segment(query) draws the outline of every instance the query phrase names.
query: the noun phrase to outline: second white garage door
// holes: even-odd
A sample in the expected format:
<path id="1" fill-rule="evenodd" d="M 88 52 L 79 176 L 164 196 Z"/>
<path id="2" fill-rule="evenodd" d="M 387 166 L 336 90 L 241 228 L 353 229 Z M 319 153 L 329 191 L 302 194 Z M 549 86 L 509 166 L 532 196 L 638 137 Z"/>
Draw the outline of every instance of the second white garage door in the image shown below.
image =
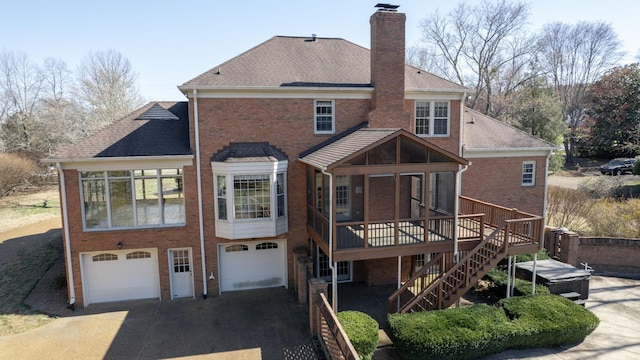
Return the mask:
<path id="1" fill-rule="evenodd" d="M 220 292 L 272 287 L 287 286 L 286 240 L 272 240 L 259 242 L 247 242 L 228 244 L 220 244 L 218 248 L 219 260 Z"/>
<path id="2" fill-rule="evenodd" d="M 85 300 L 85 305 L 92 303 L 153 298 L 160 298 L 157 249 L 140 249 L 139 250 L 111 251 L 81 254 L 83 278 L 83 285 Z"/>

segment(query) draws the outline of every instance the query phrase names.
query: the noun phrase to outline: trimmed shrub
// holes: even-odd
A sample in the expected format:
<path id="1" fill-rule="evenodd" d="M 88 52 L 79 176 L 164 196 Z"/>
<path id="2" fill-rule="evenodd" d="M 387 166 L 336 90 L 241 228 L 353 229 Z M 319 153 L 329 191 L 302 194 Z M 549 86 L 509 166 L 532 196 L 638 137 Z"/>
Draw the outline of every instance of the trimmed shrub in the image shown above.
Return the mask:
<path id="1" fill-rule="evenodd" d="M 503 351 L 503 341 L 513 338 L 514 330 L 502 309 L 482 304 L 471 307 L 403 314 L 391 314 L 388 319 L 394 344 L 404 360 L 431 359 L 442 359 L 447 360 L 472 359 Z"/>
<path id="2" fill-rule="evenodd" d="M 12 154 L 5 153 L 0 155 L 0 198 L 7 195 L 17 188 L 29 184 L 30 180 L 33 179 L 38 170 L 36 163 L 34 161 Z"/>
<path id="3" fill-rule="evenodd" d="M 337 314 L 338 319 L 354 348 L 362 360 L 370 360 L 377 347 L 379 334 L 378 334 L 379 324 L 367 314 L 357 311 L 344 311 Z"/>
<path id="4" fill-rule="evenodd" d="M 599 320 L 593 313 L 569 300 L 557 295 L 538 295 L 504 299 L 499 302 L 499 306 L 503 307 L 506 315 L 527 332 L 520 337 L 518 342 L 510 347 L 550 347 L 573 344 L 580 342 L 598 326 Z"/>
<path id="5" fill-rule="evenodd" d="M 391 314 L 388 319 L 394 343 L 402 358 L 406 360 L 433 359 L 446 359 L 459 360 L 476 358 L 502 352 L 511 348 L 536 347 L 548 347 L 573 344 L 580 341 L 597 327 L 599 321 L 597 317 L 581 306 L 559 296 L 547 294 L 512 298 L 500 302 L 498 307 L 493 307 L 483 304 L 463 308 L 403 314 Z"/>

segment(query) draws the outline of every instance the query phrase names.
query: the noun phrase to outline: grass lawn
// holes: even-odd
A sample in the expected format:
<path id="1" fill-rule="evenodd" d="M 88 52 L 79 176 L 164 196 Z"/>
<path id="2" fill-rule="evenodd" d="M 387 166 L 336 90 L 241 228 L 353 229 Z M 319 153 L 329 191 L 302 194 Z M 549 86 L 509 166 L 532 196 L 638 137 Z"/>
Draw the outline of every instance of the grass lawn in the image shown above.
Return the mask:
<path id="1" fill-rule="evenodd" d="M 55 247 L 46 242 L 42 242 L 20 251 L 18 255 L 0 266 L 0 336 L 24 332 L 45 325 L 55 319 L 32 310 L 22 302 L 35 286 L 39 279 L 61 254 L 61 249 Z"/>
<path id="2" fill-rule="evenodd" d="M 60 204 L 58 192 L 58 186 L 48 186 L 31 193 L 18 193 L 5 197 L 0 198 L 0 233 L 17 228 L 23 227 L 38 222 L 60 217 Z"/>
<path id="3" fill-rule="evenodd" d="M 42 241 L 18 251 L 16 255 L 3 260 L 0 264 L 0 336 L 21 333 L 48 323 L 55 319 L 32 310 L 23 301 L 31 291 L 42 276 L 62 253 L 61 249 L 53 246 L 49 241 Z M 49 186 L 31 193 L 17 193 L 0 199 L 0 232 L 6 231 L 27 226 L 60 216 L 59 200 L 57 186 Z"/>

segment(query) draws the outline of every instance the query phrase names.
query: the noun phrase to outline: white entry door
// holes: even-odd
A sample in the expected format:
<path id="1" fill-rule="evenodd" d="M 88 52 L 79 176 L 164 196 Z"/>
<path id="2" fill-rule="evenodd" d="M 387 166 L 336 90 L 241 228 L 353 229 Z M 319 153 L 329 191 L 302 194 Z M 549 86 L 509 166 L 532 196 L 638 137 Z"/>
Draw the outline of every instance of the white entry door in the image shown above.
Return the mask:
<path id="1" fill-rule="evenodd" d="M 169 249 L 169 264 L 171 275 L 171 298 L 190 297 L 194 297 L 192 258 L 190 249 Z"/>

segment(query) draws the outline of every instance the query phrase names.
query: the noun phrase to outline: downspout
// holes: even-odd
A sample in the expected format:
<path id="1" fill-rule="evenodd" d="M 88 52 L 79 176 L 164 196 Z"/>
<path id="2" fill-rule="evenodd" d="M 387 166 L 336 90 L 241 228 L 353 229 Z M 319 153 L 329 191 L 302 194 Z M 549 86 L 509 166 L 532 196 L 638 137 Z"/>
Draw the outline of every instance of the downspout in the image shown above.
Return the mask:
<path id="1" fill-rule="evenodd" d="M 59 174 L 62 208 L 62 213 L 64 233 L 66 259 L 68 279 L 69 298 L 70 298 L 69 302 L 70 308 L 74 308 L 75 301 L 76 301 L 72 261 L 70 240 L 70 236 L 68 216 L 68 210 L 65 177 L 60 162 L 55 163 Z"/>
<path id="2" fill-rule="evenodd" d="M 459 228 L 458 230 L 459 218 L 459 205 L 461 193 L 462 173 L 468 169 L 468 165 L 461 167 L 461 164 L 457 172 L 456 195 L 456 200 L 454 203 L 454 229 L 453 233 L 454 241 L 454 263 L 458 263 L 458 241 L 459 235 L 458 237 Z"/>
<path id="3" fill-rule="evenodd" d="M 195 134 L 196 156 L 197 183 L 198 195 L 198 206 L 199 226 L 199 230 L 201 253 L 201 261 L 203 285 L 203 298 L 206 299 L 208 292 L 206 266 L 205 244 L 204 239 L 203 212 L 202 187 L 201 173 L 200 152 L 199 129 L 198 104 L 197 95 L 197 89 L 193 89 L 194 109 L 194 126 Z"/>
<path id="4" fill-rule="evenodd" d="M 328 173 L 322 168 L 322 174 L 329 176 L 329 205 L 330 203 L 329 216 L 330 229 L 329 234 L 329 268 L 331 269 L 332 277 L 332 306 L 333 310 L 336 315 L 338 311 L 337 298 L 337 274 L 335 269 L 336 265 L 333 261 L 333 198 L 333 178 L 332 174 Z"/>

